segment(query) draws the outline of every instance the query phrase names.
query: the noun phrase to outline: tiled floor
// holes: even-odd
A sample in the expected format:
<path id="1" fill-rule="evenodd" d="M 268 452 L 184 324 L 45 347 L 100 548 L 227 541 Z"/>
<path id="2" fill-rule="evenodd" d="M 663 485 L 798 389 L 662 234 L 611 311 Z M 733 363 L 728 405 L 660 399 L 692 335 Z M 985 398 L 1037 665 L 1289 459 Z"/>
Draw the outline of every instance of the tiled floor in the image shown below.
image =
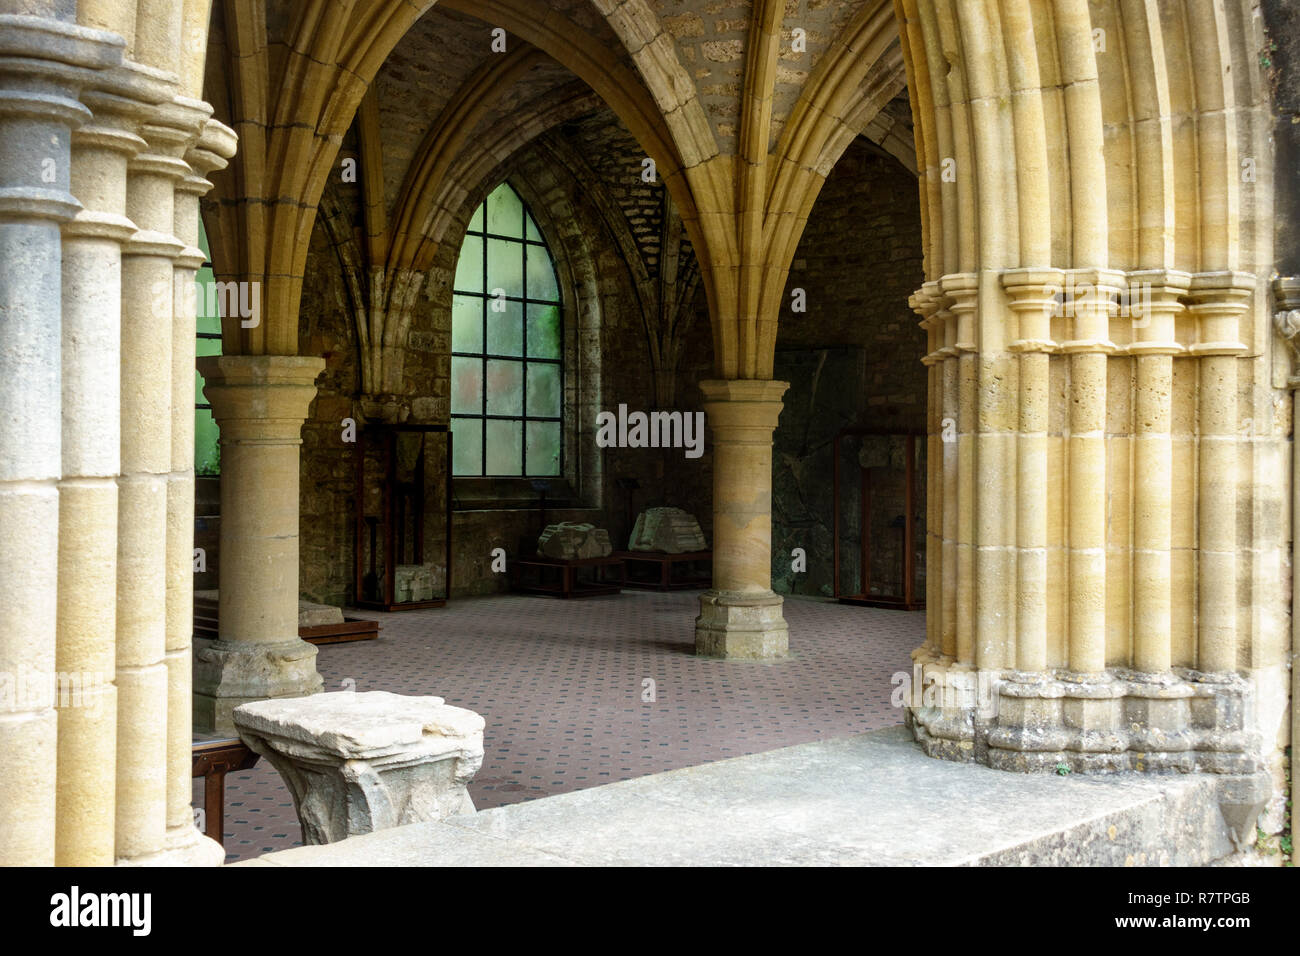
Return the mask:
<path id="1" fill-rule="evenodd" d="M 924 640 L 924 614 L 849 607 L 821 600 L 791 599 L 785 603 L 792 657 L 782 662 L 717 661 L 693 657 L 693 624 L 699 592 L 653 593 L 626 591 L 622 595 L 570 601 L 511 595 L 458 600 L 441 609 L 368 615 L 381 621 L 381 637 L 374 641 L 321 647 L 317 663 L 327 690 L 385 690 L 406 694 L 433 694 L 482 714 L 486 720 L 484 765 L 470 787 L 476 806 L 483 809 L 788 745 L 886 727 L 901 722 L 901 712 L 890 705 L 891 675 L 911 669 L 910 652 Z M 288 794 L 274 769 L 264 759 L 252 771 L 227 777 L 225 829 L 228 862 L 300 844 L 301 836 Z M 201 781 L 195 781 L 195 806 L 201 806 Z"/>

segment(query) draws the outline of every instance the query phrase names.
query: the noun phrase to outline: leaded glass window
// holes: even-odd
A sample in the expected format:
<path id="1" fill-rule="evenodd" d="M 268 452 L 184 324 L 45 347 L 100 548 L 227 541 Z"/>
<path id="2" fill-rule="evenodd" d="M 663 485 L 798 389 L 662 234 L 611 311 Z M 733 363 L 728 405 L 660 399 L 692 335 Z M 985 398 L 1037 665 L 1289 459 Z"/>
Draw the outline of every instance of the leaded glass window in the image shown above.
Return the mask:
<path id="1" fill-rule="evenodd" d="M 474 212 L 461 249 L 453 285 L 451 383 L 451 424 L 453 435 L 453 476 L 531 477 L 559 476 L 562 464 L 563 340 L 562 313 L 557 277 L 547 246 L 521 197 L 507 184 L 501 183 Z"/>

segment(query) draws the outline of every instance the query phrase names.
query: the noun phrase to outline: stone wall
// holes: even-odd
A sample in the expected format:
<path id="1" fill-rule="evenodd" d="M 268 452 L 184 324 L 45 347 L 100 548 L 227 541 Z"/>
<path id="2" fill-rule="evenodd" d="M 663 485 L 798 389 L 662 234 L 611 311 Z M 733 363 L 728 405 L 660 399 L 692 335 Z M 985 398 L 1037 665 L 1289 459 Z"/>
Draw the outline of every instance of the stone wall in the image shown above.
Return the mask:
<path id="1" fill-rule="evenodd" d="M 451 292 L 457 255 L 470 212 L 496 184 L 507 179 L 525 199 L 556 260 L 566 305 L 566 435 L 566 477 L 548 503 L 547 520 L 591 521 L 608 529 L 616 547 L 624 547 L 631 529 L 622 479 L 635 479 L 631 515 L 650 505 L 674 504 L 695 512 L 707 528 L 711 496 L 696 493 L 708 485 L 691 477 L 708 472 L 705 460 L 684 460 L 681 449 L 597 449 L 594 440 L 595 412 L 625 404 L 632 410 L 652 410 L 654 396 L 645 325 L 624 251 L 611 235 L 612 227 L 627 229 L 647 271 L 657 269 L 663 186 L 641 181 L 641 149 L 612 114 L 603 110 L 560 126 L 511 157 L 481 183 L 439 249 L 415 309 L 405 348 L 400 416 L 411 422 L 446 423 L 449 413 Z M 353 601 L 354 447 L 342 441 L 341 420 L 352 416 L 360 426 L 358 351 L 354 325 L 338 255 L 319 222 L 312 239 L 299 325 L 303 353 L 323 355 L 328 363 L 303 433 L 300 587 L 305 598 L 334 605 Z M 508 577 L 492 571 L 492 550 L 501 547 L 512 557 L 538 532 L 537 494 L 526 481 L 454 481 L 452 586 L 453 596 L 505 590 Z M 428 502 L 426 561 L 441 553 L 441 494 Z M 688 353 L 702 351 L 709 366 L 709 333 L 701 294 Z M 334 183 L 329 193 L 348 216 L 360 215 L 354 191 Z M 699 390 L 689 383 L 679 390 L 682 411 L 699 410 Z M 569 151 L 586 158 L 587 168 L 554 161 Z M 356 147 L 350 136 L 343 155 Z M 690 375 L 701 371 L 693 358 Z"/>
<path id="2" fill-rule="evenodd" d="M 922 434 L 926 407 L 925 337 L 908 305 L 909 294 L 923 276 L 917 180 L 897 161 L 861 137 L 851 145 L 832 172 L 813 209 L 790 271 L 777 346 L 776 377 L 791 382 L 774 441 L 773 514 L 773 588 L 781 593 L 832 594 L 833 442 L 837 430 L 847 426 Z M 892 469 L 873 471 L 877 493 L 872 522 L 872 577 L 877 593 L 892 593 L 900 582 L 902 534 L 894 525 L 904 509 Z M 841 592 L 853 593 L 859 579 L 859 477 L 847 456 L 841 466 Z M 920 519 L 916 526 L 917 594 L 923 593 L 925 480 L 923 469 L 915 482 Z M 808 571 L 792 571 L 792 550 L 804 549 Z M 793 312 L 800 290 L 807 311 Z M 918 442 L 918 463 L 923 468 L 923 442 Z"/>

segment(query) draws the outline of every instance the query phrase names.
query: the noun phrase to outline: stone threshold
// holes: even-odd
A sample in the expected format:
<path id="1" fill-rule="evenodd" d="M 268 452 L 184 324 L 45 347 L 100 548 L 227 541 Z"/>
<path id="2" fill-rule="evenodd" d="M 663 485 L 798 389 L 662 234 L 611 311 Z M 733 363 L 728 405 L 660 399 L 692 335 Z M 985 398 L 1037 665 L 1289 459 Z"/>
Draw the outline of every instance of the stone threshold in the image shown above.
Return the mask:
<path id="1" fill-rule="evenodd" d="M 275 852 L 233 866 L 712 866 L 877 865 L 896 866 L 1045 865 L 1050 866 L 1203 865 L 1227 856 L 1235 850 L 1218 807 L 1219 781 L 1205 774 L 1128 774 L 1092 775 L 1021 774 L 928 758 L 902 726 L 855 736 L 805 744 L 649 776 L 430 823 L 414 824 L 324 845 Z"/>

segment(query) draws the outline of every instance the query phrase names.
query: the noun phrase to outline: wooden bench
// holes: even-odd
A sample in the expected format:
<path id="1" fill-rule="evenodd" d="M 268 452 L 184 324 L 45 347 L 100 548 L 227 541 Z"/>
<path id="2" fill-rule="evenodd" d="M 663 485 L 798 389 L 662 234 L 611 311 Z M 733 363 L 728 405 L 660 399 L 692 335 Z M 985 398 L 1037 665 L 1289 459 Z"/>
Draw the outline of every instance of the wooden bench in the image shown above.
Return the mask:
<path id="1" fill-rule="evenodd" d="M 224 793 L 224 781 L 227 773 L 251 769 L 260 757 L 236 737 L 195 741 L 192 746 L 192 778 L 204 777 L 204 798 L 205 834 L 223 845 Z"/>

